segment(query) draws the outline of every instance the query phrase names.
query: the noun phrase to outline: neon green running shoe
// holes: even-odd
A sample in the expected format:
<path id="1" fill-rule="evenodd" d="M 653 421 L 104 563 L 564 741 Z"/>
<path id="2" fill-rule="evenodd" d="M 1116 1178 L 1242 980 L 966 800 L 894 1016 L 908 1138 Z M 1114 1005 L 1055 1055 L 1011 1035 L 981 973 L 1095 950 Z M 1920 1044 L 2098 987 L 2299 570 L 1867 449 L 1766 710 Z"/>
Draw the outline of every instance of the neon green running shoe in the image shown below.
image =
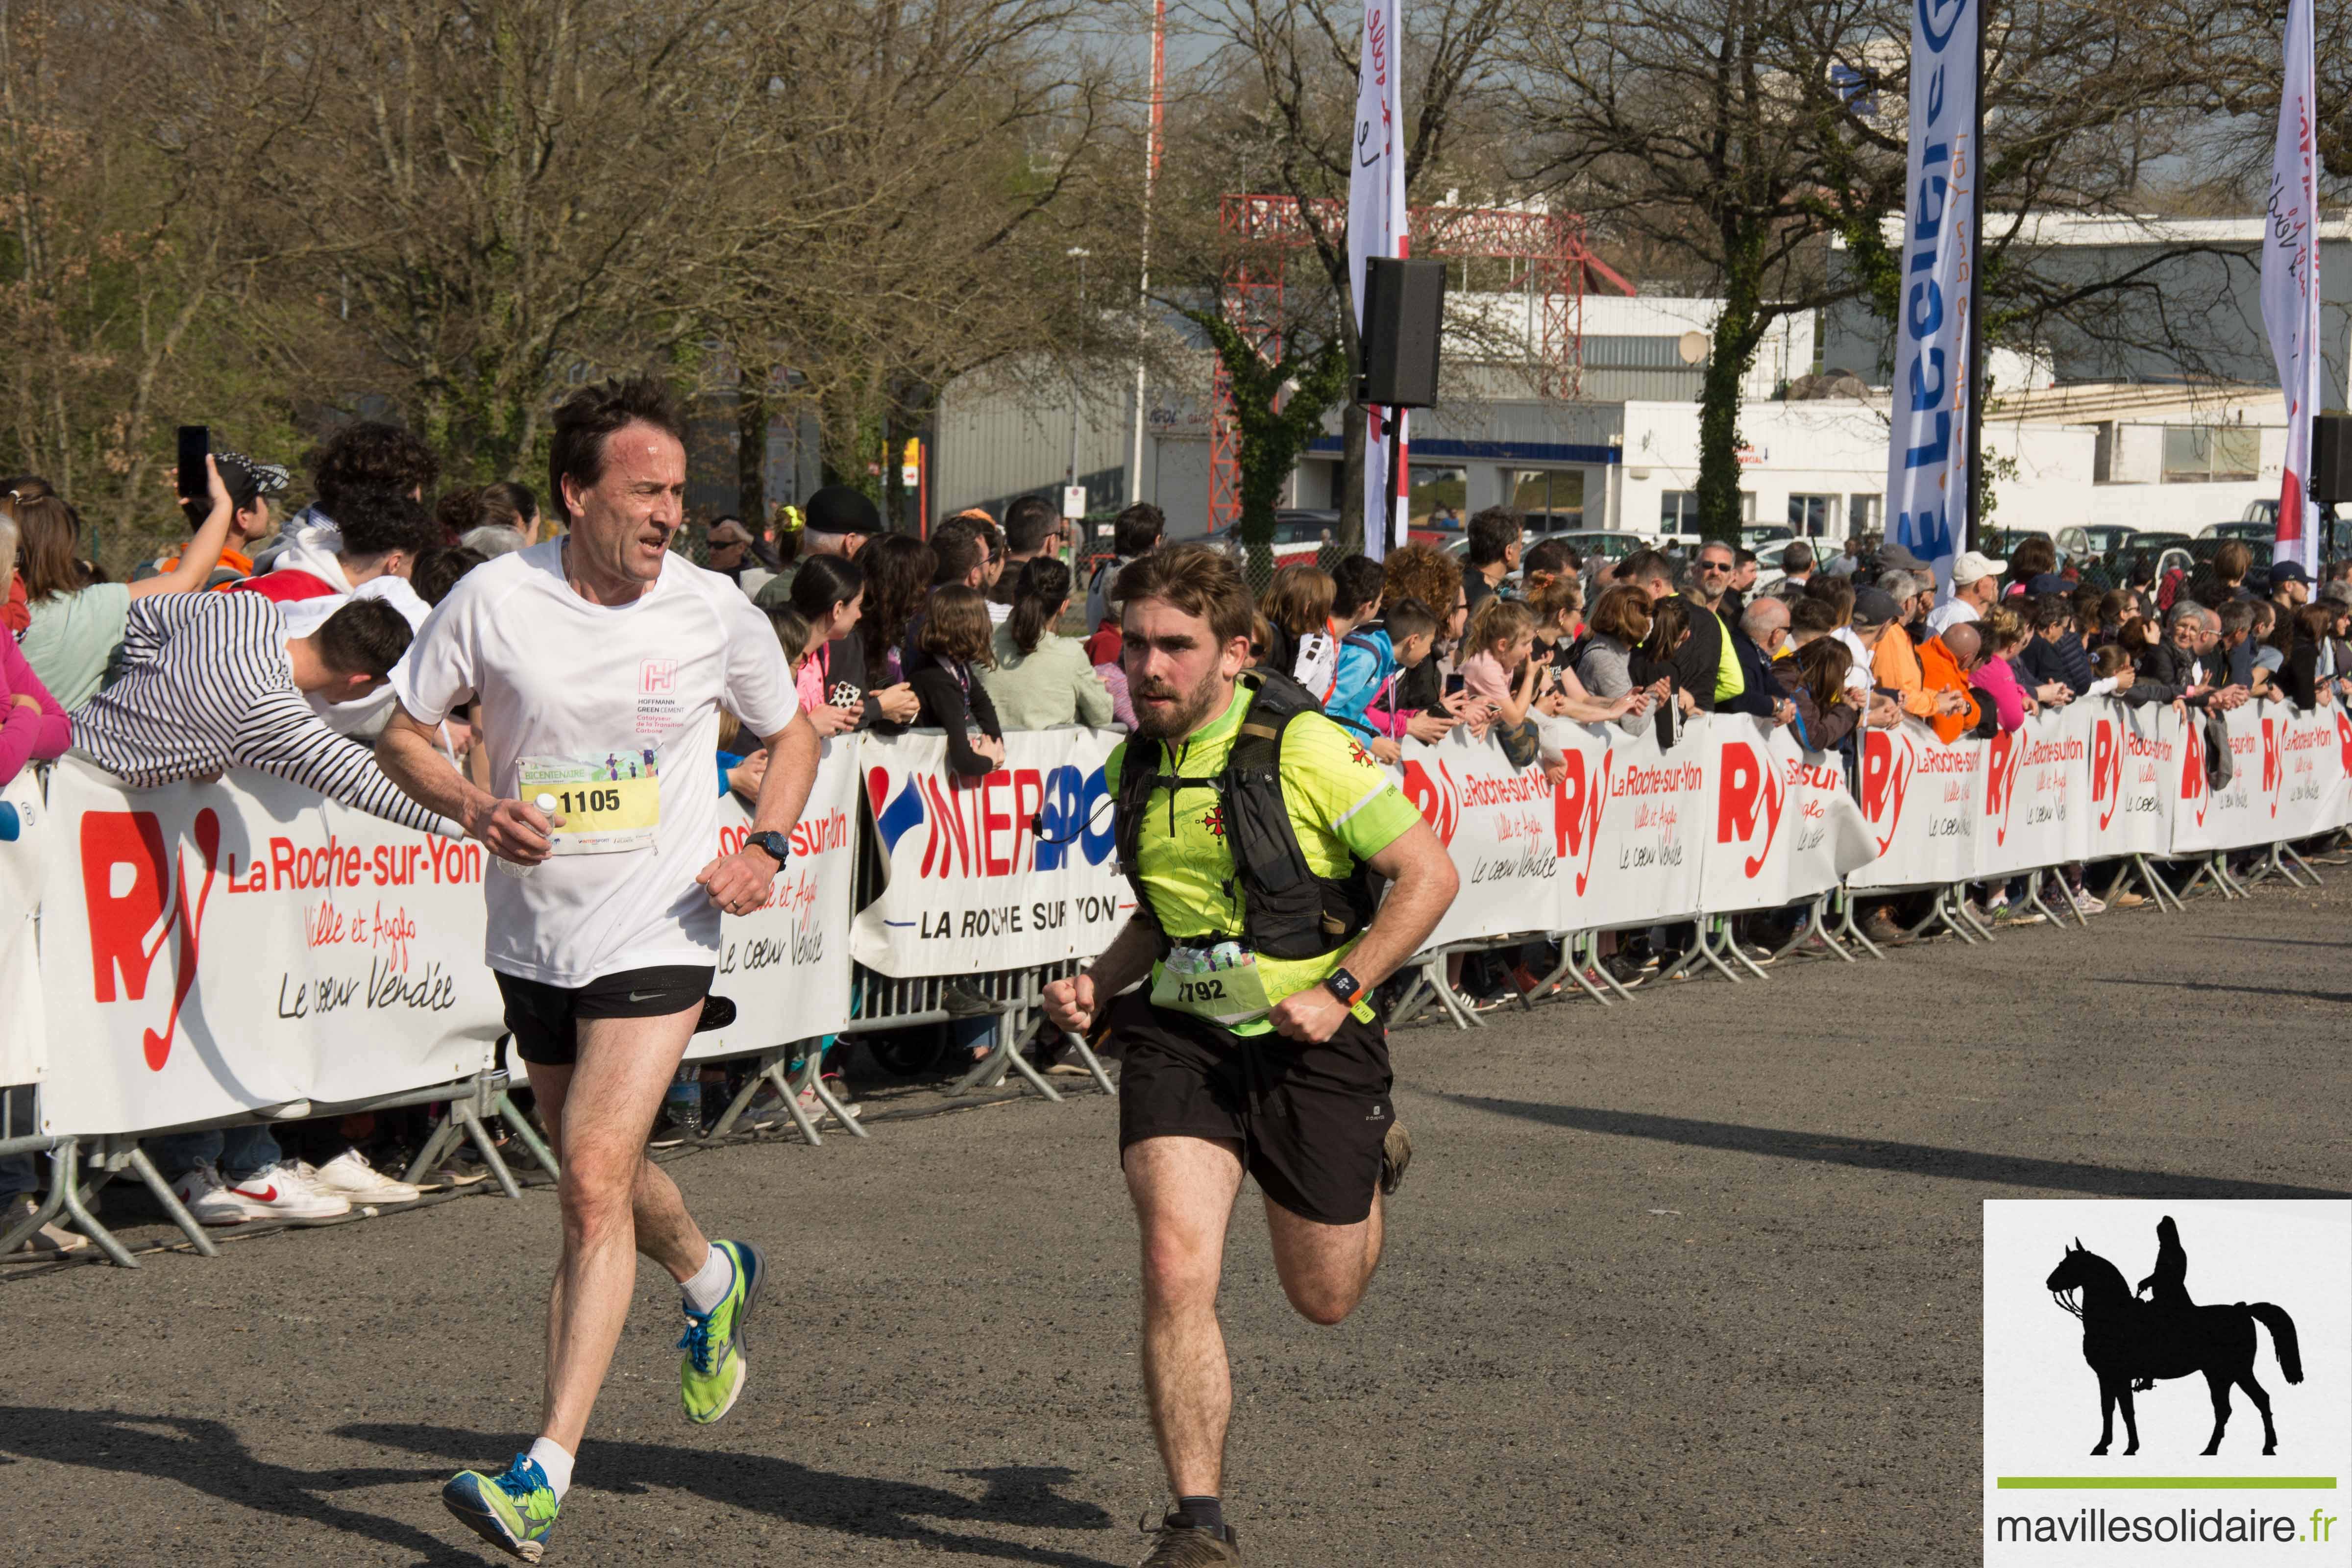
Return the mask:
<path id="1" fill-rule="evenodd" d="M 518 1454 L 507 1472 L 493 1478 L 470 1470 L 457 1475 L 442 1490 L 443 1502 L 457 1518 L 489 1543 L 527 1563 L 539 1563 L 560 1506 L 541 1468 L 525 1454 Z"/>
<path id="2" fill-rule="evenodd" d="M 686 1416 L 694 1424 L 709 1426 L 727 1415 L 738 1398 L 746 1377 L 748 1342 L 743 1330 L 764 1281 L 764 1261 L 757 1248 L 747 1244 L 719 1239 L 710 1245 L 726 1252 L 733 1266 L 733 1282 L 726 1298 L 707 1315 L 686 1308 L 688 1325 L 677 1346 L 684 1352 L 681 1363 L 681 1399 Z"/>

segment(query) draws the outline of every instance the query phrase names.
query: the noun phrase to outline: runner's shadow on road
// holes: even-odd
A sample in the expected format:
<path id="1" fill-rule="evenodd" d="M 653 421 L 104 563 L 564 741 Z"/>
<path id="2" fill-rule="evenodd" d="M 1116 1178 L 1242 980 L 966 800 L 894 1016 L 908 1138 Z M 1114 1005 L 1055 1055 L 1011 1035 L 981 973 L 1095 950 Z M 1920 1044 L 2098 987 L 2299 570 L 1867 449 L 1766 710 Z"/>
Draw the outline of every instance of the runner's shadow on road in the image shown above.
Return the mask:
<path id="1" fill-rule="evenodd" d="M 481 1554 L 396 1521 L 331 1502 L 322 1493 L 420 1480 L 424 1473 L 412 1469 L 359 1469 L 306 1470 L 271 1463 L 253 1456 L 232 1428 L 215 1420 L 108 1411 L 81 1411 L 0 1406 L 0 1451 L 64 1465 L 173 1480 L 206 1495 L 263 1513 L 319 1523 L 352 1536 L 412 1553 L 425 1568 L 479 1568 Z M 110 1508 L 100 1511 L 120 1518 L 125 1510 Z"/>
<path id="2" fill-rule="evenodd" d="M 2344 1198 L 2352 1193 L 2288 1184 L 2116 1168 L 1933 1146 L 1600 1109 L 1446 1094 L 1456 1104 L 1578 1131 L 1664 1142 L 1696 1147 L 1948 1179 L 2135 1197 L 2226 1198 Z"/>
<path id="3" fill-rule="evenodd" d="M 965 1523 L 1074 1530 L 1108 1530 L 1114 1521 L 1103 1508 L 1059 1494 L 1076 1473 L 1062 1467 L 997 1467 L 952 1472 L 986 1483 L 981 1499 L 920 1484 L 831 1472 L 767 1456 L 590 1438 L 579 1454 L 580 1491 L 634 1495 L 656 1488 L 677 1489 L 726 1509 L 750 1510 L 798 1525 L 941 1552 L 1059 1568 L 1117 1568 L 1098 1558 L 1034 1547 L 940 1527 Z M 425 1425 L 360 1423 L 337 1428 L 336 1436 L 438 1458 L 447 1467 L 432 1472 L 437 1478 L 500 1452 L 510 1438 Z"/>
<path id="4" fill-rule="evenodd" d="M 2224 984 L 2216 982 L 2142 980 L 2110 977 L 2096 977 L 2101 984 L 2173 989 L 2195 992 L 2227 992 L 2284 999 L 2306 999 L 2337 1005 L 2352 1002 L 2352 993 L 2303 989 L 2287 989 Z"/>

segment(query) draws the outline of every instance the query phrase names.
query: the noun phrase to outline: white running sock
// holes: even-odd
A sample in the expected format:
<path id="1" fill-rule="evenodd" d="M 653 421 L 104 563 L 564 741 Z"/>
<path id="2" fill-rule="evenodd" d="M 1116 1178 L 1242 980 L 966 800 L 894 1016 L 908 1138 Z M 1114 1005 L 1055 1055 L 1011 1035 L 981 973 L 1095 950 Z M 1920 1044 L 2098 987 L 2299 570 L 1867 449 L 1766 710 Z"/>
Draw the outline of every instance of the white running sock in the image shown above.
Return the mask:
<path id="1" fill-rule="evenodd" d="M 526 1457 L 539 1466 L 546 1477 L 551 1489 L 560 1504 L 568 1490 L 572 1476 L 573 1456 L 544 1436 L 533 1439 Z"/>
<path id="2" fill-rule="evenodd" d="M 714 1246 L 709 1247 L 707 1258 L 696 1273 L 679 1284 L 686 1304 L 697 1312 L 709 1313 L 725 1300 L 734 1282 L 734 1268 L 730 1257 Z"/>

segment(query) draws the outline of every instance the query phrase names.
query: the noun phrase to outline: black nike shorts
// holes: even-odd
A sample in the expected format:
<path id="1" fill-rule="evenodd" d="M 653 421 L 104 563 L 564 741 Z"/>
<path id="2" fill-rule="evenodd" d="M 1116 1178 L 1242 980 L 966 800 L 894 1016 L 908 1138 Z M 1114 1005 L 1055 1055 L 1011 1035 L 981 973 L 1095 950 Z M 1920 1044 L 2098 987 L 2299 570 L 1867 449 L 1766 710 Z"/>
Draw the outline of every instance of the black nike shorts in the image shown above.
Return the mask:
<path id="1" fill-rule="evenodd" d="M 502 995 L 506 1025 L 513 1037 L 516 1054 L 525 1062 L 544 1065 L 571 1065 L 576 1061 L 579 1021 L 590 1019 L 661 1016 L 682 1012 L 706 998 L 715 977 L 715 965 L 651 966 L 603 975 L 576 989 L 562 987 L 494 972 Z"/>
<path id="2" fill-rule="evenodd" d="M 1306 1219 L 1329 1225 L 1353 1225 L 1368 1218 L 1380 1179 L 1383 1140 L 1395 1117 L 1384 1028 L 1349 1016 L 1328 1042 L 1309 1046 L 1274 1033 L 1245 1037 L 1192 1015 L 1157 1008 L 1139 989 L 1113 1002 L 1105 1036 L 1124 1058 L 1119 1088 L 1120 1147 L 1160 1136 L 1190 1136 L 1241 1143 L 1245 1168 L 1271 1201 Z"/>

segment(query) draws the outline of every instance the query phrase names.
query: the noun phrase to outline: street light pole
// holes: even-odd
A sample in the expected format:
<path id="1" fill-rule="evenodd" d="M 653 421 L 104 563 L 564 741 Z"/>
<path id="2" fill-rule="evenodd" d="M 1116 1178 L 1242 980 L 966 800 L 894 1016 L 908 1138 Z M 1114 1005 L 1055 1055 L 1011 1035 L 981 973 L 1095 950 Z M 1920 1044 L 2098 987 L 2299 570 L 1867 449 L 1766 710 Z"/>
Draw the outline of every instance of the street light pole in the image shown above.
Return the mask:
<path id="1" fill-rule="evenodd" d="M 1074 488 L 1077 481 L 1082 403 L 1082 389 L 1077 368 L 1073 363 L 1073 397 L 1069 461 L 1066 487 Z M 1080 321 L 1085 321 L 1087 308 L 1086 263 L 1091 253 L 1084 247 L 1072 247 L 1066 254 L 1078 261 L 1078 299 Z"/>

